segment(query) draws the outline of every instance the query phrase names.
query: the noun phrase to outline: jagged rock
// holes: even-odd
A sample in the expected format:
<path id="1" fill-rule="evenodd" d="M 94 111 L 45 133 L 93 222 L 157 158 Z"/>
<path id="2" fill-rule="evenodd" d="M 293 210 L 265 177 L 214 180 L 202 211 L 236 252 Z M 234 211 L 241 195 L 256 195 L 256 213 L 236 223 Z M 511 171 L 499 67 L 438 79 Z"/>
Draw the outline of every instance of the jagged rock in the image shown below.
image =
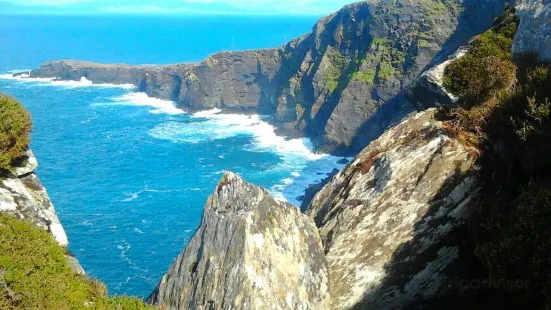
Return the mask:
<path id="1" fill-rule="evenodd" d="M 520 24 L 514 39 L 512 51 L 514 54 L 531 53 L 536 53 L 543 61 L 551 61 L 551 1 L 547 0 L 516 0 L 516 13 L 520 20 Z"/>
<path id="2" fill-rule="evenodd" d="M 68 240 L 64 230 L 58 218 L 53 205 L 45 189 L 34 172 L 38 165 L 32 153 L 28 153 L 31 155 L 24 166 L 16 168 L 16 175 L 6 178 L 0 179 L 0 212 L 5 212 L 13 214 L 19 218 L 31 220 L 37 226 L 49 231 L 61 245 L 68 246 Z"/>
<path id="3" fill-rule="evenodd" d="M 0 212 L 4 213 L 11 214 L 20 219 L 25 219 L 31 221 L 34 225 L 50 232 L 59 244 L 63 246 L 68 246 L 69 242 L 67 236 L 63 227 L 59 220 L 54 207 L 45 188 L 40 181 L 34 171 L 38 168 L 38 162 L 31 150 L 27 150 L 27 156 L 20 165 L 16 167 L 11 175 L 0 179 Z M 71 254 L 67 254 L 67 258 L 72 269 L 79 274 L 85 273 L 77 260 Z"/>
<path id="4" fill-rule="evenodd" d="M 419 112 L 429 108 L 454 105 L 458 99 L 446 90 L 443 85 L 444 79 L 444 74 L 446 67 L 454 61 L 464 56 L 468 51 L 470 47 L 466 46 L 459 49 L 445 61 L 424 72 L 415 83 L 408 91 L 408 97 L 409 101 Z"/>
<path id="5" fill-rule="evenodd" d="M 21 165 L 15 167 L 15 171 L 14 174 L 19 177 L 23 177 L 28 174 L 33 173 L 38 167 L 38 162 L 31 150 L 28 150 L 27 153 L 26 158 Z"/>
<path id="6" fill-rule="evenodd" d="M 319 20 L 311 33 L 296 39 L 281 48 L 239 52 L 226 52 L 214 54 L 201 63 L 160 66 L 103 65 L 71 61 L 50 62 L 31 72 L 31 76 L 79 80 L 83 77 L 96 83 L 130 83 L 151 96 L 176 101 L 180 107 L 193 110 L 214 108 L 229 109 L 251 109 L 257 112 L 274 115 L 273 123 L 284 129 L 295 130 L 312 137 L 320 150 L 340 154 L 349 154 L 359 151 L 411 109 L 402 93 L 429 65 L 447 57 L 474 35 L 487 29 L 495 17 L 502 12 L 505 0 L 440 0 L 436 1 L 382 0 L 360 2 L 346 6 L 336 13 Z"/>
<path id="7" fill-rule="evenodd" d="M 155 291 L 148 299 L 150 303 L 166 306 L 171 309 L 329 309 L 328 279 L 326 262 L 317 230 L 312 220 L 301 213 L 299 209 L 286 203 L 275 201 L 266 190 L 247 183 L 233 173 L 226 173 L 207 202 L 200 228 L 163 278 Z"/>
<path id="8" fill-rule="evenodd" d="M 413 304 L 435 296 L 442 287 L 446 269 L 459 256 L 459 249 L 448 237 L 462 227 L 468 214 L 468 205 L 478 189 L 474 164 L 479 153 L 476 149 L 465 146 L 448 134 L 445 126 L 434 118 L 435 110 L 431 109 L 411 116 L 398 125 L 390 129 L 366 148 L 343 170 L 338 174 L 316 195 L 307 212 L 314 219 L 319 228 L 329 266 L 330 291 L 333 309 L 406 309 Z"/>

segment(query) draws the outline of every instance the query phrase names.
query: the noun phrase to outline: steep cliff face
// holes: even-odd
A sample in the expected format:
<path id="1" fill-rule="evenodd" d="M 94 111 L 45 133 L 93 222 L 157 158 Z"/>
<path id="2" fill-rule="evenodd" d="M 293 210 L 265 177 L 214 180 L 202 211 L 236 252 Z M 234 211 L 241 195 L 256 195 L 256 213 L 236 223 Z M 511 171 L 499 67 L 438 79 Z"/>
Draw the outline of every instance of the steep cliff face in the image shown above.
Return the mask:
<path id="1" fill-rule="evenodd" d="M 361 2 L 349 5 L 334 14 L 319 20 L 311 33 L 292 41 L 282 48 L 240 52 L 227 52 L 214 54 L 201 63 L 160 66 L 101 65 L 83 62 L 67 61 L 48 63 L 31 72 L 31 76 L 79 80 L 84 77 L 96 83 L 130 83 L 152 96 L 176 101 L 182 108 L 195 109 L 221 108 L 232 109 L 252 109 L 258 112 L 274 115 L 274 122 L 282 129 L 294 130 L 312 137 L 321 150 L 344 154 L 359 151 L 370 141 L 380 135 L 389 125 L 398 120 L 410 109 L 402 93 L 423 71 L 428 65 L 446 57 L 472 36 L 488 28 L 494 17 L 502 11 L 504 0 L 439 0 L 435 1 L 415 0 L 380 0 Z"/>
<path id="2" fill-rule="evenodd" d="M 517 15 L 520 19 L 520 23 L 513 46 L 513 54 L 530 53 L 535 53 L 539 55 L 542 60 L 551 61 L 551 1 L 547 0 L 517 0 L 516 5 Z"/>
<path id="3" fill-rule="evenodd" d="M 247 183 L 232 173 L 226 173 L 211 196 L 206 203 L 202 223 L 192 239 L 163 278 L 155 291 L 149 298 L 149 302 L 175 309 L 329 309 L 328 279 L 326 262 L 317 230 L 312 220 L 301 213 L 299 209 L 291 205 L 275 201 L 266 190 Z"/>
<path id="4" fill-rule="evenodd" d="M 18 218 L 28 220 L 36 226 L 41 228 L 51 233 L 59 244 L 66 247 L 69 243 L 64 229 L 58 218 L 57 214 L 45 188 L 40 181 L 35 173 L 38 163 L 33 153 L 29 150 L 26 158 L 23 163 L 17 166 L 11 175 L 0 179 L 0 213 L 5 213 L 13 215 Z M 84 271 L 77 260 L 72 256 L 68 254 L 67 258 L 72 269 L 77 273 L 84 274 Z"/>
<path id="5" fill-rule="evenodd" d="M 380 134 L 391 124 L 400 119 L 411 108 L 406 103 L 402 93 L 434 59 L 447 56 L 473 35 L 487 28 L 493 19 L 502 9 L 503 1 L 468 1 L 453 0 L 431 1 L 396 1 L 385 0 L 361 2 L 347 6 L 335 14 L 320 20 L 311 34 L 285 47 L 284 68 L 290 67 L 283 82 L 289 77 L 288 87 L 284 87 L 278 101 L 278 119 L 308 133 L 323 150 L 340 153 L 350 150 L 359 151 Z"/>
<path id="6" fill-rule="evenodd" d="M 28 219 L 36 225 L 50 232 L 61 245 L 68 246 L 68 241 L 65 232 L 58 218 L 54 208 L 45 189 L 34 172 L 38 166 L 37 160 L 29 150 L 27 159 L 21 166 L 17 167 L 11 177 L 0 179 L 0 212 L 4 212 L 12 214 L 21 219 Z"/>
<path id="7" fill-rule="evenodd" d="M 459 256 L 459 248 L 452 242 L 454 234 L 465 224 L 469 202 L 477 192 L 476 172 L 473 166 L 478 154 L 476 149 L 466 147 L 448 134 L 445 125 L 434 119 L 435 110 L 431 109 L 411 116 L 399 125 L 390 129 L 361 152 L 356 158 L 316 195 L 307 212 L 314 219 L 319 228 L 329 266 L 330 289 L 333 309 L 391 309 L 404 308 L 431 298 L 442 292 L 447 269 Z"/>

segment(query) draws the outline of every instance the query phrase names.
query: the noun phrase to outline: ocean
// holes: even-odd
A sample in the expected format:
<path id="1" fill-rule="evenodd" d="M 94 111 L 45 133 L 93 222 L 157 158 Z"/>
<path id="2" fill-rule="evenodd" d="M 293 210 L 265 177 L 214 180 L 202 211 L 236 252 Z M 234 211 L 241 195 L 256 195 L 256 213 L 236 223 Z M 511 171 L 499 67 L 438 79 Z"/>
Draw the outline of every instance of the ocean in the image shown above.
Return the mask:
<path id="1" fill-rule="evenodd" d="M 173 103 L 152 98 L 137 92 L 130 86 L 94 85 L 85 80 L 77 82 L 55 82 L 43 79 L 25 80 L 13 79 L 9 73 L 31 69 L 48 60 L 73 59 L 107 63 L 162 64 L 198 61 L 217 51 L 274 47 L 311 30 L 315 17 L 229 17 L 205 16 L 171 17 L 120 17 L 0 16 L 0 91 L 17 97 L 31 112 L 33 121 L 32 148 L 40 163 L 38 174 L 48 191 L 69 237 L 71 250 L 89 275 L 106 283 L 110 293 L 147 297 L 191 237 L 200 222 L 204 204 L 224 170 L 236 171 L 248 181 L 266 187 L 276 196 L 296 204 L 306 187 L 341 165 L 337 163 L 340 158 L 314 153 L 308 139 L 286 140 L 275 135 L 265 116 L 226 114 L 213 110 L 187 114 L 175 108 Z"/>

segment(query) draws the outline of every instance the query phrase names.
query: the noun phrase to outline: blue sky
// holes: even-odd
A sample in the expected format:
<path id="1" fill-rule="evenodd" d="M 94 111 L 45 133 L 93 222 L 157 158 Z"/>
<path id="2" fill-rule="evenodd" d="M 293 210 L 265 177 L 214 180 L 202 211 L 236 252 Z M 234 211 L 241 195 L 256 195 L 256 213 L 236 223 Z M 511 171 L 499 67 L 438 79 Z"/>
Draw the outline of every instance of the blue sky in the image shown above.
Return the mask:
<path id="1" fill-rule="evenodd" d="M 27 6 L 53 6 L 60 11 L 81 13 L 92 12 L 96 13 L 127 14 L 253 14 L 300 15 L 326 15 L 339 9 L 344 5 L 356 1 L 344 0 L 3 0 L 10 3 Z"/>

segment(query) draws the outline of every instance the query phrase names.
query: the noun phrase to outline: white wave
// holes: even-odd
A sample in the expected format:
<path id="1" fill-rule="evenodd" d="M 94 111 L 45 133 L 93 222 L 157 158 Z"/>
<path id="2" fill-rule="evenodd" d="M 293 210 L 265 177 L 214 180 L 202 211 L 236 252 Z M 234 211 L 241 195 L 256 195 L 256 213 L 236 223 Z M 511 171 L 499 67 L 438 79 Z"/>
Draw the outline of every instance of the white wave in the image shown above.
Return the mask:
<path id="1" fill-rule="evenodd" d="M 148 193 L 162 193 L 160 194 L 167 193 L 180 192 L 184 192 L 188 190 L 195 191 L 199 191 L 204 189 L 195 188 L 177 189 L 168 189 L 164 190 L 152 189 L 147 185 L 146 184 L 143 188 L 135 192 L 127 192 L 123 194 L 128 197 L 120 201 L 123 202 L 130 202 L 135 200 L 139 198 L 141 194 Z M 145 223 L 147 222 L 143 221 L 141 222 Z"/>
<path id="2" fill-rule="evenodd" d="M 259 115 L 223 114 L 219 109 L 206 110 L 191 115 L 193 122 L 171 121 L 160 124 L 148 133 L 155 138 L 164 139 L 179 143 L 197 143 L 230 138 L 240 135 L 247 135 L 253 137 L 253 144 L 246 147 L 255 152 L 271 152 L 280 156 L 280 162 L 270 169 L 261 173 L 272 173 L 278 175 L 284 175 L 270 190 L 276 199 L 290 202 L 296 205 L 300 204 L 297 198 L 303 195 L 306 188 L 310 185 L 315 184 L 326 177 L 334 169 L 340 169 L 345 165 L 337 163 L 343 158 L 314 153 L 311 141 L 307 138 L 295 139 L 286 139 L 275 134 L 275 128 L 268 123 Z"/>
<path id="3" fill-rule="evenodd" d="M 289 202 L 300 207 L 301 203 L 298 198 L 304 195 L 304 192 L 310 185 L 317 184 L 328 176 L 334 169 L 340 170 L 346 165 L 339 163 L 342 159 L 341 157 L 327 156 L 326 157 L 300 165 L 293 168 L 302 168 L 302 172 L 292 171 L 289 173 L 289 177 L 281 179 L 278 183 L 271 187 L 270 191 L 276 199 Z"/>
<path id="4" fill-rule="evenodd" d="M 159 99 L 150 97 L 145 93 L 139 92 L 134 93 L 130 93 L 117 97 L 111 98 L 111 102 L 92 104 L 95 106 L 142 106 L 155 108 L 149 111 L 154 114 L 169 114 L 171 115 L 184 114 L 184 111 L 176 107 L 174 102 Z"/>
<path id="5" fill-rule="evenodd" d="M 29 72 L 33 70 L 31 69 L 21 69 L 17 70 L 17 69 L 15 70 L 10 70 L 6 72 L 12 74 L 13 74 L 25 72 Z"/>
<path id="6" fill-rule="evenodd" d="M 61 80 L 54 78 L 31 78 L 29 74 L 26 73 L 16 76 L 12 73 L 7 74 L 0 74 L 0 79 L 9 80 L 13 80 L 25 83 L 32 83 L 38 86 L 54 86 L 70 88 L 94 87 L 105 88 L 120 88 L 129 90 L 137 88 L 133 84 L 121 84 L 99 83 L 96 84 L 89 80 L 83 77 L 78 81 Z M 27 70 L 12 70 L 15 73 L 24 72 Z"/>
<path id="7" fill-rule="evenodd" d="M 167 122 L 159 125 L 150 131 L 150 135 L 157 138 L 170 140 L 175 142 L 196 143 L 230 138 L 240 135 L 249 135 L 254 137 L 255 141 L 254 149 L 264 151 L 272 151 L 276 153 L 300 155 L 312 160 L 323 158 L 327 154 L 317 154 L 312 151 L 312 145 L 310 140 L 306 138 L 296 139 L 289 139 L 276 135 L 274 127 L 268 123 L 259 115 L 225 114 L 218 109 L 208 110 L 195 113 L 191 116 L 196 119 L 207 119 L 204 121 L 198 121 L 189 123 L 175 122 Z"/>

